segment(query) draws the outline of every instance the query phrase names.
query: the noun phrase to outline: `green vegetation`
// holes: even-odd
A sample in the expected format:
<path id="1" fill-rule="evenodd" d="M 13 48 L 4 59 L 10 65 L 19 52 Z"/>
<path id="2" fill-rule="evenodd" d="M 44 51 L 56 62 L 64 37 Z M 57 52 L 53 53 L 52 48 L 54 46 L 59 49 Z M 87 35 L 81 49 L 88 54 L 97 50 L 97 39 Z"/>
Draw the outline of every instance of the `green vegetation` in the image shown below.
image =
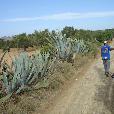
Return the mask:
<path id="1" fill-rule="evenodd" d="M 79 54 L 83 55 L 82 56 L 90 54 L 93 56 L 97 53 L 98 46 L 105 40 L 111 40 L 114 36 L 114 29 L 110 29 L 101 31 L 78 30 L 71 27 L 65 27 L 61 32 L 55 31 L 51 31 L 50 33 L 47 29 L 45 30 L 40 32 L 36 31 L 32 34 L 28 34 L 28 35 L 25 33 L 13 36 L 12 39 L 4 41 L 5 40 L 0 40 L 0 48 L 6 50 L 10 48 L 24 48 L 24 52 L 20 53 L 19 57 L 14 59 L 12 62 L 11 69 L 7 64 L 3 62 L 2 65 L 2 70 L 3 68 L 2 75 L 3 79 L 2 80 L 3 85 L 2 86 L 2 92 L 5 93 L 5 98 L 9 98 L 12 94 L 16 94 L 19 93 L 27 88 L 37 84 L 38 83 L 40 84 L 42 79 L 45 79 L 53 68 L 55 64 L 58 60 L 67 61 L 73 58 L 74 53 L 78 55 Z M 30 57 L 28 55 L 25 51 L 26 51 L 26 48 L 31 47 L 35 47 L 33 46 L 40 47 L 41 51 L 34 54 Z"/>
<path id="2" fill-rule="evenodd" d="M 0 48 L 3 49 L 7 47 L 14 48 L 24 48 L 36 46 L 41 47 L 48 45 L 50 41 L 49 40 L 51 36 L 55 36 L 56 35 L 56 31 L 54 31 L 54 30 L 50 32 L 48 29 L 43 30 L 45 31 L 37 31 L 37 29 L 34 33 L 30 34 L 23 33 L 18 35 L 12 36 L 13 37 L 7 40 L 1 39 L 0 40 Z M 75 29 L 76 28 L 66 26 L 66 27 L 62 29 L 64 30 L 61 30 L 61 31 L 64 36 L 65 33 L 66 37 L 66 38 L 70 38 L 74 40 L 75 39 L 80 39 L 85 41 L 96 42 L 96 41 L 100 43 L 101 43 L 105 40 L 111 40 L 114 36 L 114 29 L 98 30 L 94 31 L 79 29 L 81 30 Z"/>

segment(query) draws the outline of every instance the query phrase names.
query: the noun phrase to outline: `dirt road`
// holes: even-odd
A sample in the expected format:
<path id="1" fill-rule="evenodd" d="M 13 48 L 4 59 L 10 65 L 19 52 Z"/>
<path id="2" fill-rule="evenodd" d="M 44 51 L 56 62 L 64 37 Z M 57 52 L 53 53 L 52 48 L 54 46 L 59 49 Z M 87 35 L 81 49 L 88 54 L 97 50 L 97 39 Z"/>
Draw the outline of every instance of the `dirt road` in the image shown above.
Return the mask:
<path id="1" fill-rule="evenodd" d="M 69 85 L 69 89 L 64 92 L 61 96 L 57 96 L 59 97 L 55 102 L 52 107 L 48 109 L 45 114 L 114 114 L 114 79 L 113 79 L 110 77 L 106 77 L 104 74 L 102 62 L 101 58 L 97 60 L 93 62 L 94 63 L 90 66 L 88 66 L 88 69 L 81 78 L 75 80 L 72 85 Z M 111 52 L 111 67 L 110 71 L 113 72 L 114 72 L 114 52 Z"/>

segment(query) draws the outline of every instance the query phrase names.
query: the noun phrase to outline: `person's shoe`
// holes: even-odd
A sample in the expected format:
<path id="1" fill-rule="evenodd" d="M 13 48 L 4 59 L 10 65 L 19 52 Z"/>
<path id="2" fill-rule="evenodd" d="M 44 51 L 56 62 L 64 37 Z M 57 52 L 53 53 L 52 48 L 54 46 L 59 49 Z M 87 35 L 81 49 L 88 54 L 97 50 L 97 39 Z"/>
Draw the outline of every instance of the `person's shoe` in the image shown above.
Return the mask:
<path id="1" fill-rule="evenodd" d="M 110 76 L 113 78 L 114 78 L 114 73 Z"/>
<path id="2" fill-rule="evenodd" d="M 108 78 L 110 74 L 109 73 L 109 72 L 105 72 L 105 74 Z"/>

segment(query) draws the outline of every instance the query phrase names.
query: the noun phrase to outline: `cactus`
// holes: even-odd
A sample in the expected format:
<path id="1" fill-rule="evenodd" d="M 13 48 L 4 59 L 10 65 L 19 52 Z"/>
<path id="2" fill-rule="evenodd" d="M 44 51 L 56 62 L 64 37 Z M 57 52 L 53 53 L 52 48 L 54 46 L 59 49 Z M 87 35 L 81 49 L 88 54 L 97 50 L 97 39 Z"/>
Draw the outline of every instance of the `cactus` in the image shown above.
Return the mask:
<path id="1" fill-rule="evenodd" d="M 38 53 L 32 56 L 32 58 L 30 58 L 26 52 L 22 52 L 19 56 L 19 57 L 14 59 L 13 63 L 13 67 L 12 72 L 13 70 L 13 75 L 11 80 L 9 80 L 10 75 L 8 71 L 7 70 L 3 72 L 3 83 L 6 90 L 6 94 L 10 94 L 14 92 L 17 93 L 18 93 L 27 86 L 28 86 L 33 83 L 31 82 L 38 81 L 39 77 L 43 77 L 47 75 L 50 64 L 51 66 L 51 61 L 49 59 L 50 54 L 48 53 Z"/>
<path id="2" fill-rule="evenodd" d="M 67 60 L 65 59 L 69 58 L 70 55 L 74 53 L 79 53 L 83 54 L 88 52 L 88 49 L 86 43 L 82 40 L 76 40 L 78 39 L 73 40 L 70 38 L 66 38 L 66 37 L 64 34 L 63 36 L 61 32 L 56 32 L 56 33 L 53 37 L 52 35 L 52 40 L 54 41 L 51 41 L 55 43 L 53 43 L 54 45 L 54 46 L 58 51 L 59 58 L 62 59 Z"/>
<path id="3" fill-rule="evenodd" d="M 76 40 L 72 41 L 72 51 L 75 53 L 83 53 L 81 54 L 86 53 L 88 52 L 88 48 L 84 41 L 83 40 L 79 40 L 75 39 Z"/>
<path id="4" fill-rule="evenodd" d="M 52 39 L 54 43 L 53 43 L 55 48 L 58 50 L 58 54 L 61 59 L 65 59 L 69 56 L 71 47 L 70 39 L 67 39 L 64 34 L 63 36 L 61 32 L 57 32 L 56 34 L 52 36 Z"/>

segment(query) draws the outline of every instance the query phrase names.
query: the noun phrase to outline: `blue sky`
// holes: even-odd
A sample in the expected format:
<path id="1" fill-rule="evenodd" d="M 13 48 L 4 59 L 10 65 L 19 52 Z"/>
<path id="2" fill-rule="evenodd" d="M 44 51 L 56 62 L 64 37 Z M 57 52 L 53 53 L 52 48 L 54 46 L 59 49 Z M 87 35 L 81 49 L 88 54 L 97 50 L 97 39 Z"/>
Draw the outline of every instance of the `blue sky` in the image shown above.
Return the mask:
<path id="1" fill-rule="evenodd" d="M 114 0 L 0 0 L 0 36 L 8 35 L 12 35 L 24 32 L 29 33 L 35 32 L 33 31 L 36 30 L 41 30 L 47 28 L 51 30 L 54 29 L 61 29 L 66 26 L 73 26 L 78 29 L 82 28 L 83 29 L 89 29 L 93 30 L 100 29 L 114 28 L 114 8 L 113 3 L 114 5 Z"/>

